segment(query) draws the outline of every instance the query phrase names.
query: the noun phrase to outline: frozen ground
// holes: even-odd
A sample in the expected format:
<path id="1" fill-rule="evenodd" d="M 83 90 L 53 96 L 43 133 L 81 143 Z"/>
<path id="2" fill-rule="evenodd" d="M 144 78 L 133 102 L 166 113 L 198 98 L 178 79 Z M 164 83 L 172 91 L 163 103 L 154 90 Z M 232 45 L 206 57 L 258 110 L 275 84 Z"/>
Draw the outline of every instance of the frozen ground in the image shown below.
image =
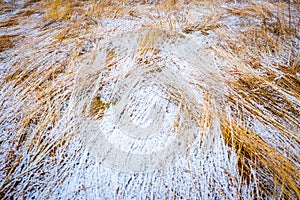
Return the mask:
<path id="1" fill-rule="evenodd" d="M 248 199 L 299 198 L 300 169 L 299 122 L 300 95 L 299 62 L 299 30 L 290 28 L 299 25 L 299 4 L 276 4 L 261 1 L 243 2 L 217 2 L 211 1 L 173 4 L 135 4 L 131 3 L 103 8 L 101 17 L 95 17 L 96 7 L 91 1 L 80 8 L 68 19 L 57 19 L 44 10 L 50 9 L 45 3 L 30 3 L 25 7 L 22 2 L 5 7 L 5 2 L 1 2 L 2 9 L 0 29 L 1 45 L 14 44 L 0 51 L 0 74 L 1 80 L 0 115 L 0 199 L 14 199 Z M 284 35 L 278 35 L 278 26 L 284 24 L 289 27 Z M 3 25 L 16 16 L 18 20 L 14 25 Z M 269 36 L 269 30 L 277 40 L 263 40 Z M 279 14 L 285 18 L 278 24 Z M 254 33 L 245 39 L 252 28 Z M 264 26 L 262 33 L 256 27 Z M 10 36 L 7 43 L 5 35 Z"/>

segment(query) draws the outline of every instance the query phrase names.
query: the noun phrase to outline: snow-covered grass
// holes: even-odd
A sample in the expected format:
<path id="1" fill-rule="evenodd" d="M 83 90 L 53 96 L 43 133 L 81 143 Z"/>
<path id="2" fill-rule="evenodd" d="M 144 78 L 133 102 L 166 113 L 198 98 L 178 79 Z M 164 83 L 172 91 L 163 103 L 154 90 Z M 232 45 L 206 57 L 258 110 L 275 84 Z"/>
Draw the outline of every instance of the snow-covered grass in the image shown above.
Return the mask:
<path id="1" fill-rule="evenodd" d="M 300 125 L 299 121 L 300 105 L 300 11 L 298 2 L 270 1 L 195 1 L 155 1 L 151 2 L 119 1 L 68 1 L 29 1 L 0 1 L 0 143 L 0 199 L 7 199 L 159 199 L 172 199 L 176 198 L 191 199 L 300 199 Z"/>

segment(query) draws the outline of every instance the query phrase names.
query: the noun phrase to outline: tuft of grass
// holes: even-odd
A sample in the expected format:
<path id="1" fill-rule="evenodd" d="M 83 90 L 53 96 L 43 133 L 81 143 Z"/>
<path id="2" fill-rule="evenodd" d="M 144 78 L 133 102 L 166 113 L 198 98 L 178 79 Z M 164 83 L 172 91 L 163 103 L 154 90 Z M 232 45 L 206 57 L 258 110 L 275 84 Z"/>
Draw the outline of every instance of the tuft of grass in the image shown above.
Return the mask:
<path id="1" fill-rule="evenodd" d="M 216 29 L 220 28 L 221 26 L 220 20 L 222 17 L 223 13 L 221 12 L 217 12 L 213 10 L 210 10 L 207 15 L 200 20 L 200 22 L 195 22 L 192 24 L 187 24 L 182 30 L 184 33 L 189 34 L 196 32 L 199 32 L 204 35 L 209 35 L 209 31 L 212 32 Z"/>
<path id="2" fill-rule="evenodd" d="M 283 198 L 293 199 L 296 196 L 300 196 L 299 183 L 300 177 L 299 172 L 299 168 L 292 162 L 281 154 L 274 148 L 272 147 L 260 137 L 247 128 L 239 126 L 229 121 L 224 121 L 222 128 L 223 137 L 227 145 L 235 149 L 238 156 L 238 161 L 237 166 L 244 184 L 248 184 L 252 182 L 256 182 L 258 191 L 256 198 L 264 197 Z M 273 175 L 269 177 L 264 176 L 267 174 Z M 280 191 L 277 189 L 280 188 Z"/>
<path id="3" fill-rule="evenodd" d="M 46 6 L 48 7 L 47 10 L 46 15 L 45 13 L 46 18 L 49 18 L 55 21 L 58 20 L 66 20 L 71 18 L 73 10 L 72 9 L 72 5 L 73 5 L 71 0 L 65 0 L 67 1 L 59 0 L 55 0 L 53 1 L 48 1 Z"/>
<path id="4" fill-rule="evenodd" d="M 91 17 L 99 19 L 108 17 L 113 19 L 124 16 L 124 13 L 128 11 L 127 10 L 125 6 L 127 1 L 122 1 L 122 2 L 106 0 L 102 1 L 93 0 L 88 3 L 86 14 Z"/>
<path id="5" fill-rule="evenodd" d="M 97 119 L 98 120 L 102 118 L 105 110 L 109 107 L 110 103 L 103 102 L 100 97 L 94 97 L 92 100 L 89 111 L 89 116 Z"/>
<path id="6" fill-rule="evenodd" d="M 222 133 L 227 145 L 235 150 L 238 156 L 237 166 L 241 177 L 242 184 L 247 185 L 253 184 L 258 185 L 253 194 L 255 198 L 262 198 L 297 199 L 299 195 L 299 148 L 299 128 L 300 106 L 299 101 L 300 82 L 296 75 L 299 66 L 298 62 L 299 54 L 295 41 L 299 40 L 299 31 L 296 18 L 299 14 L 296 4 L 290 4 L 292 12 L 288 12 L 288 3 L 282 3 L 267 2 L 263 3 L 253 3 L 242 6 L 226 8 L 225 12 L 221 10 L 223 19 L 227 17 L 238 16 L 239 22 L 236 27 L 222 26 L 214 31 L 222 39 L 221 48 L 217 47 L 217 55 L 228 61 L 226 73 L 222 72 L 224 76 L 228 77 L 227 82 L 228 91 L 226 95 L 227 101 L 230 107 L 229 112 L 230 120 L 226 119 L 222 122 Z"/>
<path id="7" fill-rule="evenodd" d="M 16 35 L 4 35 L 0 36 L 0 52 L 2 52 L 9 49 L 13 48 L 15 43 L 14 38 L 18 36 Z"/>
<path id="8" fill-rule="evenodd" d="M 144 32 L 143 36 L 140 40 L 139 45 L 139 51 L 138 51 L 140 55 L 144 55 L 149 52 L 155 55 L 159 53 L 159 45 L 163 42 L 163 38 L 164 34 L 163 30 L 155 29 L 149 29 Z"/>
<path id="9" fill-rule="evenodd" d="M 0 22 L 0 28 L 6 27 L 10 27 L 13 26 L 18 25 L 18 20 L 13 18 L 14 19 L 9 19 L 5 21 Z"/>

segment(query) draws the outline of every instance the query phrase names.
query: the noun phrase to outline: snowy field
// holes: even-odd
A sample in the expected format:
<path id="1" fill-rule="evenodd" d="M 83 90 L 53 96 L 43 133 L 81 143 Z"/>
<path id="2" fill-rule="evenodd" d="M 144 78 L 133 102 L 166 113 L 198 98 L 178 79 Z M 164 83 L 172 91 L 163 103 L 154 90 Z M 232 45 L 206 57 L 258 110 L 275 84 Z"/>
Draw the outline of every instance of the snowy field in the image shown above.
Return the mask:
<path id="1" fill-rule="evenodd" d="M 26 0 L 22 1 L 0 1 L 0 199 L 205 199 L 300 199 L 300 5 L 298 1 L 175 1 L 91 1 L 69 0 L 43 1 Z"/>

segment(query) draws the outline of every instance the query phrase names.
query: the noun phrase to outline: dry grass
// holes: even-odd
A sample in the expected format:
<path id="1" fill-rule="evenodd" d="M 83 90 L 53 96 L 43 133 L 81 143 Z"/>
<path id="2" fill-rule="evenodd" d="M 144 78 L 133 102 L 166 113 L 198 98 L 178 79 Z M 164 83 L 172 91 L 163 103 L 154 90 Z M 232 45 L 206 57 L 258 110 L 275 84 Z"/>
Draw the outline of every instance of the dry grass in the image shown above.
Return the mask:
<path id="1" fill-rule="evenodd" d="M 57 0 L 53 1 L 27 1 L 20 12 L 0 22 L 1 32 L 7 28 L 12 32 L 4 33 L 0 38 L 0 53 L 6 54 L 10 50 L 14 50 L 14 56 L 8 57 L 0 61 L 5 68 L 5 73 L 1 74 L 0 89 L 0 120 L 2 135 L 0 139 L 1 148 L 0 183 L 0 198 L 29 198 L 35 191 L 45 191 L 43 198 L 53 194 L 48 183 L 56 189 L 62 184 L 69 173 L 65 167 L 74 158 L 66 152 L 79 134 L 78 119 L 96 121 L 101 119 L 108 108 L 121 96 L 106 102 L 99 96 L 104 86 L 115 84 L 120 79 L 128 80 L 136 74 L 150 78 L 166 66 L 172 68 L 173 72 L 164 74 L 165 78 L 161 83 L 161 88 L 175 105 L 179 105 L 191 121 L 197 124 L 202 138 L 199 142 L 201 147 L 205 146 L 204 142 L 214 128 L 214 117 L 220 118 L 222 136 L 230 154 L 237 155 L 236 166 L 238 174 L 231 174 L 236 193 L 241 199 L 243 191 L 251 198 L 299 199 L 300 195 L 299 185 L 300 145 L 299 131 L 300 127 L 300 99 L 299 2 L 289 4 L 283 1 L 255 3 L 251 1 L 233 5 L 229 1 L 191 1 L 183 3 L 171 0 L 153 4 L 143 2 L 136 4 L 131 1 L 71 1 Z M 171 46 L 189 37 L 195 37 L 200 41 L 209 41 L 202 48 L 213 54 L 219 70 L 202 67 L 210 63 L 201 63 L 197 54 L 185 55 L 191 53 L 188 49 L 171 49 L 178 46 Z M 15 48 L 17 37 L 13 32 L 21 25 L 31 19 L 38 24 L 24 39 L 24 44 Z M 129 19 L 142 25 L 122 28 L 117 25 L 108 28 L 101 24 L 101 19 L 109 19 L 116 23 L 118 19 Z M 183 8 L 192 10 L 198 7 L 207 11 L 204 17 L 191 19 L 190 14 L 178 12 Z M 192 71 L 190 77 L 191 83 L 187 82 L 176 69 L 187 65 L 183 70 Z M 199 93 L 203 92 L 204 104 L 199 104 L 197 91 L 190 91 L 189 84 L 194 85 Z M 110 76 L 121 68 L 128 65 L 137 67 L 118 75 Z M 183 130 L 179 115 L 174 128 L 178 132 Z M 133 49 L 120 48 L 121 43 L 132 42 Z M 1 2 L 0 7 L 9 12 L 12 6 Z M 51 173 L 55 172 L 57 181 L 53 183 Z M 231 23 L 230 18 L 239 18 L 238 23 Z M 42 18 L 34 18 L 34 13 L 41 14 Z M 214 188 L 224 192 L 225 188 Z M 182 58 L 175 53 L 182 52 Z M 29 176 L 35 183 L 28 181 Z M 191 6 L 185 5 L 192 2 Z"/>
<path id="2" fill-rule="evenodd" d="M 139 43 L 139 53 L 140 55 L 144 55 L 149 52 L 155 55 L 158 53 L 159 53 L 159 45 L 163 43 L 166 38 L 168 37 L 167 33 L 164 33 L 164 31 L 156 28 L 152 28 L 150 29 L 145 31 L 144 34 Z"/>
<path id="3" fill-rule="evenodd" d="M 47 17 L 45 18 L 49 18 L 53 20 L 65 20 L 70 19 L 70 18 L 72 14 L 72 8 L 74 4 L 71 0 L 64 1 L 60 0 L 55 0 L 53 1 L 48 1 L 46 7 L 47 5 L 48 9 L 45 16 Z"/>
<path id="4" fill-rule="evenodd" d="M 266 198 L 267 197 L 277 198 L 292 199 L 299 195 L 299 168 L 292 162 L 281 154 L 276 149 L 272 147 L 256 134 L 244 127 L 240 127 L 230 122 L 224 122 L 223 131 L 224 138 L 227 144 L 238 152 L 238 161 L 237 165 L 239 168 L 242 181 L 246 184 L 253 182 L 257 182 L 257 194 L 253 194 L 257 198 L 262 197 Z M 266 177 L 266 173 L 270 177 Z M 253 175 L 254 170 L 256 175 Z"/>
<path id="5" fill-rule="evenodd" d="M 300 106 L 299 101 L 300 82 L 296 75 L 299 71 L 299 51 L 295 47 L 295 39 L 299 40 L 299 32 L 296 16 L 300 14 L 296 11 L 288 12 L 288 4 L 265 3 L 260 5 L 255 4 L 240 8 L 228 8 L 227 11 L 232 15 L 245 19 L 240 28 L 243 32 L 236 32 L 235 37 L 226 37 L 231 30 L 224 28 L 220 33 L 228 46 L 219 51 L 219 55 L 230 61 L 233 68 L 234 78 L 227 83 L 231 90 L 227 96 L 232 105 L 232 118 L 230 122 L 225 122 L 223 128 L 223 134 L 227 144 L 235 149 L 239 156 L 238 165 L 242 179 L 248 183 L 253 181 L 258 183 L 258 197 L 270 197 L 282 199 L 294 199 L 299 196 L 299 129 Z M 253 126 L 249 119 L 256 119 L 266 126 L 276 131 L 267 142 Z M 254 23 L 248 22 L 255 19 Z"/>
<path id="6" fill-rule="evenodd" d="M 102 101 L 100 97 L 94 97 L 92 100 L 90 107 L 89 113 L 90 117 L 91 117 L 95 118 L 94 117 L 98 120 L 102 118 L 106 109 L 109 107 L 110 103 L 106 103 Z"/>
<path id="7" fill-rule="evenodd" d="M 17 25 L 18 24 L 18 20 L 16 19 L 9 19 L 6 21 L 4 21 L 0 23 L 0 28 L 4 27 L 8 27 Z"/>
<path id="8" fill-rule="evenodd" d="M 0 37 L 0 52 L 2 52 L 9 49 L 13 48 L 14 46 L 15 39 L 14 38 L 18 36 L 16 35 L 3 35 L 1 36 Z"/>

